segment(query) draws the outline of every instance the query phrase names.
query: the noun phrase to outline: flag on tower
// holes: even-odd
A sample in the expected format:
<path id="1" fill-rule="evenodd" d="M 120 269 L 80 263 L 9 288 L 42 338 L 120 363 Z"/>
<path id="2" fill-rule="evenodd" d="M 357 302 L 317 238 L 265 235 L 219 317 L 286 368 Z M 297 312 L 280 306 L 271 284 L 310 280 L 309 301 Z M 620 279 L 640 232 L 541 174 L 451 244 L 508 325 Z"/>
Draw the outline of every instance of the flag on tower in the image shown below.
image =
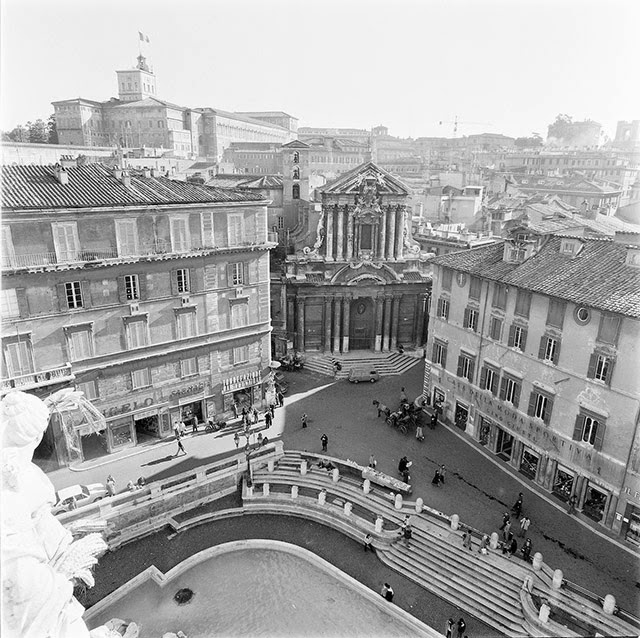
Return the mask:
<path id="1" fill-rule="evenodd" d="M 146 35 L 139 31 L 139 37 L 140 41 L 148 43 L 150 42 L 149 37 L 150 36 Z"/>

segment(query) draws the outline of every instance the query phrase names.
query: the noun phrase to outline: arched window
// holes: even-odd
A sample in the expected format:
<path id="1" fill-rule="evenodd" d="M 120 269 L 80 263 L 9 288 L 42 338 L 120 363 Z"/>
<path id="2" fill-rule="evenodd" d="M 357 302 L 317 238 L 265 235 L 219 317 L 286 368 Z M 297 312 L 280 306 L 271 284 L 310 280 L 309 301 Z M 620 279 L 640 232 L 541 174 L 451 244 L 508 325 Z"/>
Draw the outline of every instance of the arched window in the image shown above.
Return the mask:
<path id="1" fill-rule="evenodd" d="M 294 184 L 292 188 L 292 198 L 295 199 L 300 199 L 300 187 L 298 184 Z"/>
<path id="2" fill-rule="evenodd" d="M 293 153 L 293 162 L 294 164 L 298 164 L 299 162 L 299 151 L 298 153 L 297 151 Z"/>
<path id="3" fill-rule="evenodd" d="M 298 167 L 295 167 L 293 170 L 293 179 L 297 180 L 300 179 L 300 172 Z"/>

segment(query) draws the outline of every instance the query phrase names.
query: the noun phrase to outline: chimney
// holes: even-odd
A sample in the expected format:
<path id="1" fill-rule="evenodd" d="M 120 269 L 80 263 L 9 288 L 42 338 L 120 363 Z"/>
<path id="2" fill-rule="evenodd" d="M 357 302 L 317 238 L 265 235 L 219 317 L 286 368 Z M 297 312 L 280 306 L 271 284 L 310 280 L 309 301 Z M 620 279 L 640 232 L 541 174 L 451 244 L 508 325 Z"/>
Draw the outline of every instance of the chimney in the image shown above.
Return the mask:
<path id="1" fill-rule="evenodd" d="M 152 173 L 151 169 L 145 166 L 143 169 L 143 176 L 146 178 L 148 178 L 152 177 Z"/>
<path id="2" fill-rule="evenodd" d="M 76 160 L 70 155 L 62 155 L 60 159 L 60 164 L 63 169 L 65 169 L 75 167 L 78 165 Z"/>
<path id="3" fill-rule="evenodd" d="M 153 178 L 159 177 L 160 174 L 158 169 L 156 168 L 151 168 L 150 171 L 150 176 Z"/>
<path id="4" fill-rule="evenodd" d="M 62 185 L 67 185 L 69 181 L 69 177 L 68 173 L 65 169 L 61 164 L 57 163 L 54 167 L 54 174 L 58 182 Z"/>
<path id="5" fill-rule="evenodd" d="M 130 188 L 131 186 L 131 178 L 130 174 L 128 170 L 123 170 L 122 173 L 120 180 L 125 187 L 126 188 Z"/>
<path id="6" fill-rule="evenodd" d="M 113 169 L 113 175 L 115 178 L 120 180 L 122 178 L 123 170 L 119 166 L 115 166 Z"/>

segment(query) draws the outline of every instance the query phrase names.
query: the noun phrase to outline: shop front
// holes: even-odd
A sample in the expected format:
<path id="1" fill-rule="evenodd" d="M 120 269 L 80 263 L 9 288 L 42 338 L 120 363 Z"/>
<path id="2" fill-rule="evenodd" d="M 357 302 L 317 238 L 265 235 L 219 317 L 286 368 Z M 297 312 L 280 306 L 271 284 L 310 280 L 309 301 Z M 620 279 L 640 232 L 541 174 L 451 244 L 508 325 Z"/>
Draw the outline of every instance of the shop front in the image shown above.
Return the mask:
<path id="1" fill-rule="evenodd" d="M 552 493 L 564 502 L 568 502 L 573 492 L 575 481 L 575 474 L 570 470 L 562 466 L 558 465 L 555 474 L 552 487 Z"/>
<path id="2" fill-rule="evenodd" d="M 519 465 L 519 472 L 534 482 L 536 478 L 540 461 L 540 455 L 536 452 L 526 447 L 524 447 Z"/>
<path id="3" fill-rule="evenodd" d="M 480 415 L 480 419 L 478 429 L 478 441 L 480 445 L 488 447 L 491 449 L 492 435 L 493 431 L 497 426 L 493 422 L 482 415 Z"/>
<path id="4" fill-rule="evenodd" d="M 606 511 L 607 501 L 609 495 L 602 489 L 589 481 L 587 485 L 582 509 L 582 513 L 597 522 L 601 521 Z"/>
<path id="5" fill-rule="evenodd" d="M 640 548 L 640 508 L 629 503 L 624 518 L 624 525 L 622 529 L 625 540 Z"/>
<path id="6" fill-rule="evenodd" d="M 510 433 L 499 427 L 496 427 L 496 445 L 495 454 L 503 460 L 508 462 L 510 461 L 514 445 L 514 437 Z"/>
<path id="7" fill-rule="evenodd" d="M 222 389 L 224 418 L 233 418 L 241 415 L 244 408 L 247 411 L 254 407 L 261 407 L 263 402 L 262 381 L 260 371 L 254 371 L 243 375 L 239 375 L 231 377 L 223 381 Z"/>

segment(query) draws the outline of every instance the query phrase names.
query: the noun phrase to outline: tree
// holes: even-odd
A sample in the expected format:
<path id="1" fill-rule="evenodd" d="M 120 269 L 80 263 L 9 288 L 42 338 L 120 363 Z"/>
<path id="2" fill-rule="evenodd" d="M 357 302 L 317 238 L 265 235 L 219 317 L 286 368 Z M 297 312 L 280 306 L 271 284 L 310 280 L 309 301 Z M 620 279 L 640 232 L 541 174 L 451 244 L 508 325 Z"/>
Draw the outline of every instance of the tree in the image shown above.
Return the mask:
<path id="1" fill-rule="evenodd" d="M 55 114 L 51 114 L 47 120 L 48 138 L 48 144 L 59 144 L 58 140 L 57 125 L 55 117 Z"/>
<path id="2" fill-rule="evenodd" d="M 543 142 L 542 138 L 539 134 L 534 132 L 528 137 L 522 137 L 516 138 L 514 143 L 516 147 L 521 148 L 536 148 L 542 146 Z"/>
<path id="3" fill-rule="evenodd" d="M 47 125 L 42 119 L 38 119 L 34 122 L 27 122 L 26 126 L 30 143 L 38 143 L 43 144 L 48 143 L 49 134 Z"/>
<path id="4" fill-rule="evenodd" d="M 548 126 L 548 132 L 547 137 L 550 138 L 563 139 L 571 137 L 571 126 L 573 122 L 572 117 L 566 114 L 559 114 L 551 125 Z"/>
<path id="5" fill-rule="evenodd" d="M 3 133 L 3 137 L 6 141 L 21 142 L 29 142 L 29 137 L 27 129 L 22 125 L 18 125 L 13 129 L 9 132 Z"/>
<path id="6" fill-rule="evenodd" d="M 10 131 L 6 132 L 2 132 L 2 140 L 15 142 L 47 144 L 58 144 L 58 139 L 57 130 L 54 113 L 45 122 L 39 118 L 34 122 L 28 121 L 25 125 L 20 124 Z"/>

